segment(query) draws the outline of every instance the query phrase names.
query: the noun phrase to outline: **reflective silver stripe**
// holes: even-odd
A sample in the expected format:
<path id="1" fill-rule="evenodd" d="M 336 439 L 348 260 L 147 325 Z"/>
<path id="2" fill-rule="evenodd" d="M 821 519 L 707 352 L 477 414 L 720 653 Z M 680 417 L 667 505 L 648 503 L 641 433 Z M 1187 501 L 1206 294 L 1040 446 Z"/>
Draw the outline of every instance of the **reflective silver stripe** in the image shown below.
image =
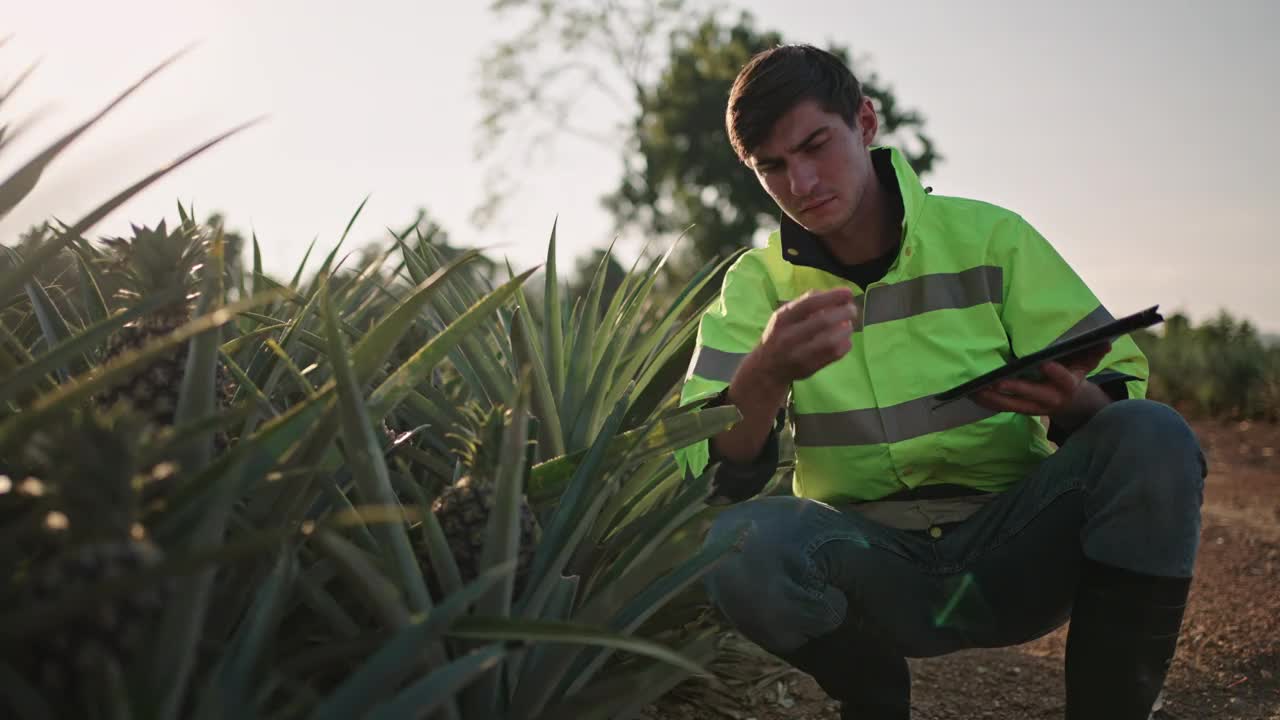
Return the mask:
<path id="1" fill-rule="evenodd" d="M 861 316 L 865 325 L 894 321 L 937 310 L 966 308 L 985 303 L 999 303 L 1003 301 L 1003 270 L 997 266 L 979 266 L 955 273 L 942 273 L 923 275 L 903 282 L 870 289 L 868 293 L 860 298 L 864 302 L 869 296 L 870 302 Z"/>
<path id="2" fill-rule="evenodd" d="M 795 443 L 799 446 L 815 447 L 824 446 L 856 446 L 897 442 L 973 423 L 995 415 L 994 411 L 986 409 L 966 398 L 935 409 L 933 397 L 925 397 L 884 408 L 870 408 L 840 412 L 795 414 Z"/>
<path id="3" fill-rule="evenodd" d="M 698 355 L 695 361 L 692 374 L 705 379 L 726 382 L 730 382 L 737 368 L 747 354 L 728 352 L 705 346 L 701 346 L 697 350 Z"/>
<path id="4" fill-rule="evenodd" d="M 1100 305 L 1056 339 L 1050 345 L 1088 332 L 1104 325 L 1115 319 L 1106 308 Z"/>

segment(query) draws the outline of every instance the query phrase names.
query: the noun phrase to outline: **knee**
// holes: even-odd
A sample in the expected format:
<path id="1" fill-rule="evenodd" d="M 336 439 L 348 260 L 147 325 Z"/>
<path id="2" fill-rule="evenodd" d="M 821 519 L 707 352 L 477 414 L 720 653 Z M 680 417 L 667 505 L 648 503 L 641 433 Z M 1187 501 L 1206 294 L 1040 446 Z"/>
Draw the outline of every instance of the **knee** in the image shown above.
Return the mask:
<path id="1" fill-rule="evenodd" d="M 1089 430 L 1099 456 L 1094 458 L 1112 466 L 1110 472 L 1093 474 L 1095 478 L 1108 478 L 1125 486 L 1109 489 L 1114 491 L 1137 492 L 1145 497 L 1144 505 L 1154 510 L 1173 502 L 1191 501 L 1198 505 L 1207 471 L 1204 456 L 1195 433 L 1183 417 L 1169 405 L 1147 400 L 1135 399 L 1116 402 L 1100 411 L 1090 424 Z"/>
<path id="2" fill-rule="evenodd" d="M 1110 445 L 1119 460 L 1133 460 L 1146 467 L 1184 466 L 1187 471 L 1203 478 L 1207 471 L 1197 437 L 1187 422 L 1177 411 L 1165 404 L 1143 399 L 1133 399 L 1112 403 L 1100 411 L 1090 424 L 1091 434 L 1105 445 Z"/>
<path id="3" fill-rule="evenodd" d="M 830 621 L 831 610 L 825 597 L 814 596 L 811 560 L 805 549 L 820 528 L 815 526 L 816 509 L 807 501 L 789 497 L 768 497 L 733 505 L 717 516 L 706 538 L 707 547 L 728 544 L 733 546 L 708 573 L 703 581 L 710 600 L 741 633 L 767 649 L 778 650 L 797 646 L 816 626 Z"/>
<path id="4" fill-rule="evenodd" d="M 713 597 L 718 601 L 734 605 L 754 605 L 759 599 L 758 592 L 762 584 L 761 570 L 778 568 L 786 564 L 782 554 L 794 546 L 781 540 L 794 533 L 789 527 L 793 513 L 787 511 L 794 504 L 797 513 L 802 512 L 794 498 L 779 497 L 757 499 L 733 505 L 715 518 L 704 543 L 706 547 L 730 545 L 729 552 L 708 572 L 705 582 Z"/>

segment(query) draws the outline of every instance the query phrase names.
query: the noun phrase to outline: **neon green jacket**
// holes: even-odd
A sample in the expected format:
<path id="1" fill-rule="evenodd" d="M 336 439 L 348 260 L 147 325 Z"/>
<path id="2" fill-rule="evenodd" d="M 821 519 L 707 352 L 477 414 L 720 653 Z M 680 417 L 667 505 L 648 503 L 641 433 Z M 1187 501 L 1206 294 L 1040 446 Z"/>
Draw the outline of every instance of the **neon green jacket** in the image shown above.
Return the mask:
<path id="1" fill-rule="evenodd" d="M 849 286 L 861 311 L 849 354 L 792 387 L 788 416 L 795 438 L 794 495 L 834 503 L 875 500 L 908 488 L 948 483 L 994 493 L 1009 488 L 1054 450 L 1039 419 L 1014 413 L 993 413 L 965 400 L 933 410 L 931 396 L 1062 338 L 1091 329 L 1113 317 L 1047 240 L 1018 214 L 984 202 L 929 194 L 898 150 L 876 147 L 871 154 L 882 183 L 900 193 L 903 231 L 900 251 L 883 278 L 861 289 L 822 261 L 817 239 L 796 226 L 773 232 L 766 247 L 749 250 L 728 270 L 719 297 L 701 318 L 696 347 L 682 391 L 683 404 L 713 397 L 727 387 L 739 362 L 756 346 L 773 311 L 809 291 Z M 1135 343 L 1127 336 L 1116 342 L 1091 379 L 1120 382 L 1130 398 L 1145 397 L 1149 365 Z M 677 452 L 681 466 L 698 476 L 709 462 L 707 440 Z"/>

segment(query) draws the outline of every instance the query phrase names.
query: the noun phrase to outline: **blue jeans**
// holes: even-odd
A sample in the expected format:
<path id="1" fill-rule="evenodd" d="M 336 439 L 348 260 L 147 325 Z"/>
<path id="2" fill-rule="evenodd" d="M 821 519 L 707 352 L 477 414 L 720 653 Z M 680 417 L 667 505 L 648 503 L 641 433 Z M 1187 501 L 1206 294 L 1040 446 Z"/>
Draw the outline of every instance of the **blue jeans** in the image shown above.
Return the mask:
<path id="1" fill-rule="evenodd" d="M 705 581 L 712 601 L 743 635 L 772 653 L 785 654 L 853 619 L 902 657 L 930 657 L 968 648 L 1006 646 L 1030 641 L 1060 627 L 1070 616 L 1082 555 L 1101 563 L 1150 575 L 1190 578 L 1198 548 L 1205 462 L 1196 438 L 1182 417 L 1166 405 L 1144 400 L 1124 400 L 1105 407 L 1027 478 L 936 538 L 926 532 L 897 530 L 820 502 L 792 497 L 763 497 L 731 507 L 716 518 L 708 540 L 749 527 L 740 548 L 715 568 Z"/>

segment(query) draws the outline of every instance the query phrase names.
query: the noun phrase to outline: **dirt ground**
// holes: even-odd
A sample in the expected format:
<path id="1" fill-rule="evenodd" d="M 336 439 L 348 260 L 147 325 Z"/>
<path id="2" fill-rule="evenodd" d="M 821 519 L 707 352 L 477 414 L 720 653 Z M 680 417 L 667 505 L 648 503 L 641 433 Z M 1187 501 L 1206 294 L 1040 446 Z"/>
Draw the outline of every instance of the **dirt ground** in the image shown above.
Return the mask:
<path id="1" fill-rule="evenodd" d="M 1156 718 L 1163 720 L 1238 719 L 1245 720 L 1280 720 L 1280 426 L 1251 423 L 1197 422 L 1195 426 L 1210 462 L 1203 513 L 1202 547 L 1180 644 Z M 1034 642 L 1012 648 L 970 651 L 939 658 L 913 661 L 913 719 L 1035 720 L 1062 717 L 1065 627 Z M 739 640 L 723 665 L 724 686 L 718 688 L 692 681 L 673 690 L 646 717 L 667 720 L 752 720 L 834 720 L 838 713 L 809 677 L 785 667 Z"/>

